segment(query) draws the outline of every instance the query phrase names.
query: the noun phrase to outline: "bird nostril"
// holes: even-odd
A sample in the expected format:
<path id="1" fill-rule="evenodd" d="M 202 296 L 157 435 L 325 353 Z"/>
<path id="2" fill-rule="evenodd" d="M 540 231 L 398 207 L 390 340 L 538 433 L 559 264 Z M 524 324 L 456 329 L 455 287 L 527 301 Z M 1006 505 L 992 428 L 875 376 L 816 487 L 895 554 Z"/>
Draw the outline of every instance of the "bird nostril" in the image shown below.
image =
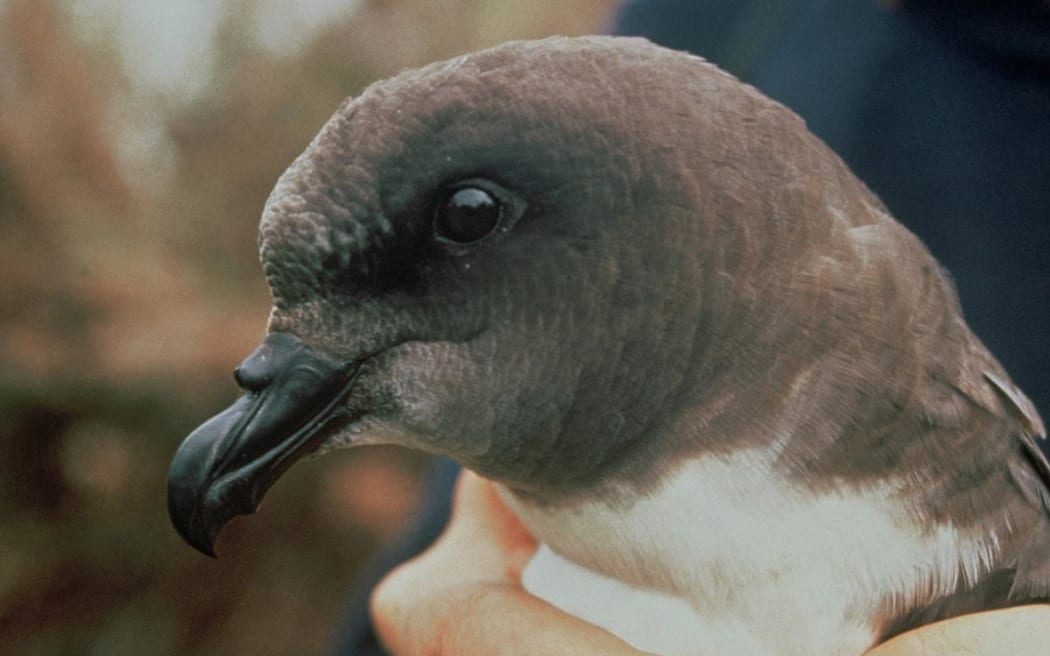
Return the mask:
<path id="1" fill-rule="evenodd" d="M 262 390 L 269 386 L 272 381 L 272 375 L 261 367 L 253 366 L 250 360 L 243 363 L 234 370 L 234 377 L 239 387 L 247 391 L 257 392 Z"/>

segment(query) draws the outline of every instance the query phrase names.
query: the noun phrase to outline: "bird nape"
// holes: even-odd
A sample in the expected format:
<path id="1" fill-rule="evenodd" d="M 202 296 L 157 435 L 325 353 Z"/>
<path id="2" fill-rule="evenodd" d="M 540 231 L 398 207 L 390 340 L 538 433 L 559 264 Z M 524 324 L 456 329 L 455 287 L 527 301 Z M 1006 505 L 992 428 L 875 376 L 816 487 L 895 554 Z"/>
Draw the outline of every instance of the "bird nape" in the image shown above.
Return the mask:
<path id="1" fill-rule="evenodd" d="M 700 59 L 634 39 L 590 37 L 513 43 L 400 74 L 345 102 L 278 182 L 263 211 L 260 254 L 273 302 L 266 340 L 237 370 L 245 396 L 185 439 L 169 473 L 169 511 L 179 533 L 205 554 L 231 516 L 252 512 L 278 476 L 305 454 L 346 446 L 396 444 L 444 454 L 497 483 L 506 502 L 546 547 L 525 580 L 531 591 L 643 648 L 662 653 L 857 654 L 905 629 L 968 612 L 1050 600 L 1050 468 L 1032 440 L 1045 434 L 1037 411 L 965 324 L 950 282 L 928 252 L 790 111 Z M 587 583 L 553 587 L 567 567 L 618 583 L 621 596 L 589 595 Z M 653 610 L 652 594 L 679 607 L 674 613 Z M 622 614 L 657 615 L 637 629 Z"/>

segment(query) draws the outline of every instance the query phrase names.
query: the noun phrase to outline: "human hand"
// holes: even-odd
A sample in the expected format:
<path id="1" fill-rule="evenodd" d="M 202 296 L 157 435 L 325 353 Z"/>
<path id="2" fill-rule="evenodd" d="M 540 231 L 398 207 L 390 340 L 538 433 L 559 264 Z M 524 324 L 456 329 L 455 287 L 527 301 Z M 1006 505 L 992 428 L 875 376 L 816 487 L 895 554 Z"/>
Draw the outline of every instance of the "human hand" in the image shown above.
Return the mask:
<path id="1" fill-rule="evenodd" d="M 472 473 L 464 472 L 457 485 L 450 524 L 434 546 L 417 558 L 396 569 L 381 582 L 372 596 L 372 611 L 377 632 L 385 646 L 396 656 L 468 656 L 497 653 L 504 656 L 543 654 L 637 656 L 643 654 L 606 631 L 563 612 L 525 591 L 521 584 L 521 573 L 538 548 L 537 542 L 498 497 L 494 485 Z"/>
<path id="2" fill-rule="evenodd" d="M 1002 654 L 1028 654 L 1045 653 L 1050 643 L 1050 605 L 1037 604 L 976 613 L 957 617 L 915 629 L 898 636 L 868 652 L 867 656 L 998 656 Z"/>

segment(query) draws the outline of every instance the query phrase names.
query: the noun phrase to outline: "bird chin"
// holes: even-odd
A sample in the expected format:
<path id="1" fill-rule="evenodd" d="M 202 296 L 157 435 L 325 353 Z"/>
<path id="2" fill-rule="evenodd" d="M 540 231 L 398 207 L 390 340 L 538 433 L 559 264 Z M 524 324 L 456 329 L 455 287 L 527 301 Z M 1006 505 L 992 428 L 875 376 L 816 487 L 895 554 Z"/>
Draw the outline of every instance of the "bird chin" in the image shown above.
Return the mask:
<path id="1" fill-rule="evenodd" d="M 315 450 L 303 456 L 302 460 L 311 460 L 334 451 L 363 446 L 372 446 L 393 445 L 402 446 L 412 444 L 413 440 L 404 433 L 390 428 L 368 416 L 362 416 L 351 422 L 347 422 L 340 428 L 335 429 L 319 444 Z"/>

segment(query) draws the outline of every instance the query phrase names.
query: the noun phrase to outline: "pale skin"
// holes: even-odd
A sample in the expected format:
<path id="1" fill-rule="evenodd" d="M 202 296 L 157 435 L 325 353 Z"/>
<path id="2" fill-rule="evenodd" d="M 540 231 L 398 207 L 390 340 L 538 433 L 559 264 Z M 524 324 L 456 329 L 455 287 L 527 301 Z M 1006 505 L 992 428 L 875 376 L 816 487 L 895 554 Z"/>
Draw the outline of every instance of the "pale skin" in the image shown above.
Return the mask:
<path id="1" fill-rule="evenodd" d="M 564 613 L 523 590 L 520 575 L 539 545 L 499 499 L 494 484 L 466 471 L 458 481 L 450 524 L 439 540 L 426 553 L 396 569 L 382 581 L 372 596 L 372 611 L 382 643 L 396 656 L 464 656 L 496 654 L 509 656 L 542 654 L 588 656 L 640 656 L 644 655 L 608 632 Z M 1050 605 L 1034 605 L 961 617 L 911 631 L 869 651 L 867 656 L 992 656 L 1007 653 L 1036 653 L 1050 643 Z"/>
<path id="2" fill-rule="evenodd" d="M 387 649 L 398 656 L 436 656 L 497 654 L 509 656 L 542 654 L 590 656 L 638 656 L 643 654 L 606 631 L 564 613 L 525 591 L 521 584 L 521 573 L 539 545 L 498 497 L 493 484 L 467 471 L 457 483 L 451 520 L 445 532 L 427 552 L 396 569 L 382 581 L 372 596 L 372 611 L 378 633 Z"/>

